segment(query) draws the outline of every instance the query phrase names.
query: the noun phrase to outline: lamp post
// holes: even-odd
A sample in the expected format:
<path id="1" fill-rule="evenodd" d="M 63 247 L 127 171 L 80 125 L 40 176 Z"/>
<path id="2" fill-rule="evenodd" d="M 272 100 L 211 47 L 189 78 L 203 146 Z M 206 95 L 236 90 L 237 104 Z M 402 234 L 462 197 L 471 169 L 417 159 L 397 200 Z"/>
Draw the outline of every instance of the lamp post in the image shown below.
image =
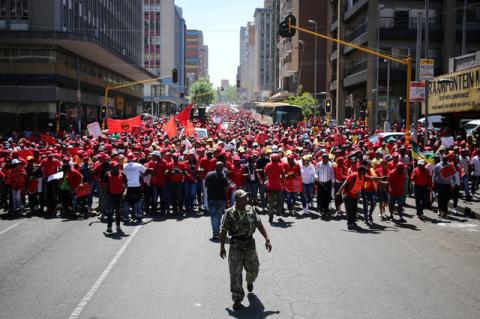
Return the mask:
<path id="1" fill-rule="evenodd" d="M 314 48 L 314 96 L 318 95 L 317 94 L 317 37 L 315 37 Z M 309 23 L 314 25 L 315 27 L 315 33 L 317 33 L 318 24 L 317 23 L 315 20 L 308 20 Z"/>
<path id="2" fill-rule="evenodd" d="M 305 45 L 303 40 L 300 40 L 298 41 L 299 45 L 302 45 L 302 49 L 301 53 L 299 69 L 297 83 L 297 95 L 300 94 L 299 88 L 300 86 L 301 72 L 303 67 L 303 63 L 304 53 Z"/>
<path id="3" fill-rule="evenodd" d="M 380 59 L 377 55 L 376 62 L 376 81 L 375 102 L 374 123 L 374 130 L 375 130 L 378 124 L 378 114 L 379 102 L 378 104 L 379 96 L 378 88 L 379 86 L 379 61 Z M 377 51 L 381 50 L 380 49 L 380 11 L 384 8 L 384 4 L 379 4 L 377 10 Z"/>

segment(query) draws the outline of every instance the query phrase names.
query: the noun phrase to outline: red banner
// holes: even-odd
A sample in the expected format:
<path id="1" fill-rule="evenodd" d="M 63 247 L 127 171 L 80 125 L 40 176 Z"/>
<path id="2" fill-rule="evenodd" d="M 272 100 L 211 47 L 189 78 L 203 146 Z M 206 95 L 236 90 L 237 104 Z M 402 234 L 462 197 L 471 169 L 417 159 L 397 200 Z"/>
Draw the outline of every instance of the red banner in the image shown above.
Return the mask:
<path id="1" fill-rule="evenodd" d="M 41 141 L 48 144 L 55 145 L 56 143 L 56 142 L 55 138 L 49 135 L 41 134 Z"/>
<path id="2" fill-rule="evenodd" d="M 91 188 L 89 183 L 84 183 L 86 184 L 82 184 L 75 189 L 74 191 L 77 198 L 81 198 L 89 195 L 91 191 Z"/>
<path id="3" fill-rule="evenodd" d="M 447 179 L 455 174 L 456 172 L 455 168 L 453 164 L 448 165 L 440 169 L 440 174 L 443 179 Z"/>
<path id="4" fill-rule="evenodd" d="M 116 120 L 109 118 L 107 118 L 107 124 L 108 132 L 109 134 L 116 133 L 122 133 L 127 132 L 131 133 L 134 127 L 141 127 L 142 123 L 141 122 L 141 118 L 142 117 L 139 116 L 128 119 L 120 120 Z"/>
<path id="5" fill-rule="evenodd" d="M 193 105 L 193 103 L 190 103 L 190 104 L 181 111 L 180 111 L 176 117 L 179 122 L 181 126 L 185 127 L 190 119 L 190 115 Z"/>
<path id="6" fill-rule="evenodd" d="M 33 150 L 22 150 L 18 151 L 18 153 L 19 157 L 25 159 L 29 156 L 33 156 Z"/>

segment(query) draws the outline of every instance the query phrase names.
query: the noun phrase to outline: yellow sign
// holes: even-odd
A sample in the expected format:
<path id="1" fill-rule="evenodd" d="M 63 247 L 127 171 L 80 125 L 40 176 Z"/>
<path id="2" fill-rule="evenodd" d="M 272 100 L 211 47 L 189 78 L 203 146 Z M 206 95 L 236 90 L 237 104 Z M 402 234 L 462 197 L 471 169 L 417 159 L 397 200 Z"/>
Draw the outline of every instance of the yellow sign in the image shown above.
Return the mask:
<path id="1" fill-rule="evenodd" d="M 452 113 L 474 111 L 480 111 L 480 67 L 477 67 L 444 75 L 434 78 L 429 87 L 429 114 L 435 114 Z M 450 79 L 452 82 L 439 81 L 441 79 Z"/>

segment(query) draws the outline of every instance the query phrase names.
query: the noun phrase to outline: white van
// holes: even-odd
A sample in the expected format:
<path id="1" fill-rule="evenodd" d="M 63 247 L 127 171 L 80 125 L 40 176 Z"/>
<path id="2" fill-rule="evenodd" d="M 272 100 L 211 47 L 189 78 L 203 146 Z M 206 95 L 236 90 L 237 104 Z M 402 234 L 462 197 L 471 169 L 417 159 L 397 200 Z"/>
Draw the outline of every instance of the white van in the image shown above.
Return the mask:
<path id="1" fill-rule="evenodd" d="M 432 115 L 428 117 L 428 129 L 431 130 L 439 130 L 445 127 L 445 121 L 444 123 L 445 117 L 441 115 Z M 421 128 L 425 128 L 426 123 L 425 122 L 425 117 L 418 119 L 418 123 L 423 127 Z"/>
<path id="2" fill-rule="evenodd" d="M 467 136 L 470 135 L 477 130 L 480 126 L 480 119 L 475 119 L 477 120 L 472 120 L 466 123 L 463 127 L 465 131 Z"/>

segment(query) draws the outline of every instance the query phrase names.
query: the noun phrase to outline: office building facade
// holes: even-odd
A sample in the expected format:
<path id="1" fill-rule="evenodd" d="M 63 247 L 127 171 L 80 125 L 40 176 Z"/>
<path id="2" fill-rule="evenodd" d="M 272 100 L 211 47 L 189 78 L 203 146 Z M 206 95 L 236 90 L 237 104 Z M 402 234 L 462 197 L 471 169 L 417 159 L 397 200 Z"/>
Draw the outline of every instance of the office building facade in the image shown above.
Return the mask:
<path id="1" fill-rule="evenodd" d="M 136 114 L 141 105 L 143 86 L 139 85 L 111 91 L 110 99 L 103 101 L 104 86 L 149 79 L 153 76 L 142 67 L 143 12 L 142 3 L 138 1 L 104 1 L 68 0 L 16 1 L 0 1 L 0 124 L 4 130 L 29 127 L 52 128 L 57 115 L 61 114 L 63 124 L 78 124 L 78 119 L 85 123 L 98 119 L 99 105 L 105 103 L 108 107 L 108 116 L 123 117 Z M 130 32 L 122 32 L 122 30 L 134 30 Z"/>
<path id="2" fill-rule="evenodd" d="M 186 90 L 185 83 L 185 38 L 186 26 L 181 7 L 176 6 L 174 0 L 144 0 L 144 64 L 146 69 L 162 79 L 160 84 L 146 84 L 144 87 L 144 112 L 155 115 L 166 113 L 176 109 L 176 106 L 183 102 L 183 96 Z M 172 69 L 177 69 L 178 79 L 178 83 L 172 83 Z"/>
<path id="3" fill-rule="evenodd" d="M 334 99 L 339 121 L 349 118 L 364 117 L 368 111 L 371 128 L 376 125 L 382 128 L 387 116 L 390 122 L 402 122 L 405 118 L 406 67 L 401 64 L 377 58 L 348 47 L 329 43 L 327 47 L 328 63 L 327 81 L 329 93 Z M 413 80 L 416 76 L 416 64 L 417 27 L 420 22 L 424 35 L 425 25 L 425 0 L 420 0 L 407 2 L 390 0 L 334 0 L 328 2 L 328 32 L 330 36 L 337 37 L 356 44 L 375 48 L 400 58 L 411 56 L 413 60 Z M 429 47 L 427 53 L 423 42 L 419 53 L 421 58 L 427 57 L 435 60 L 435 75 L 448 73 L 448 59 L 460 54 L 462 45 L 463 15 L 466 15 L 466 53 L 478 50 L 480 43 L 480 10 L 479 1 L 469 1 L 467 12 L 463 12 L 463 1 L 439 1 L 429 0 Z"/>

